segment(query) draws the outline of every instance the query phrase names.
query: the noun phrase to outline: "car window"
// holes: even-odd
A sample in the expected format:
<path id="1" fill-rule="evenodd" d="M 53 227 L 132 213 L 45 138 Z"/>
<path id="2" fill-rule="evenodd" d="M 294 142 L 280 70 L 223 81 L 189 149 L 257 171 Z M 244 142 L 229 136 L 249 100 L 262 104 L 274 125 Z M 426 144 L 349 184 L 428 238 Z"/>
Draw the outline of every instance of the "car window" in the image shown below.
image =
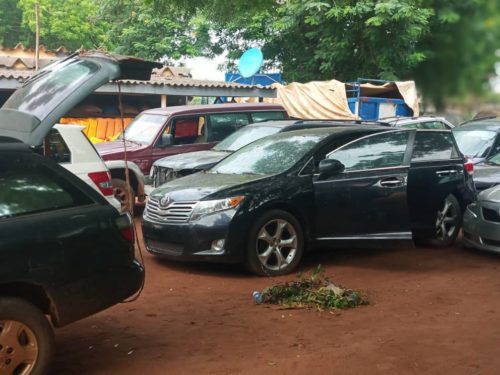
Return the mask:
<path id="1" fill-rule="evenodd" d="M 71 163 L 71 153 L 68 147 L 63 138 L 57 129 L 52 129 L 45 139 L 44 150 L 44 156 L 48 157 L 58 163 Z"/>
<path id="2" fill-rule="evenodd" d="M 117 138 L 121 140 L 124 135 L 125 139 L 134 142 L 138 142 L 142 144 L 151 144 L 154 140 L 164 124 L 167 120 L 167 116 L 143 113 L 139 115 L 125 128 L 124 133 Z"/>
<path id="3" fill-rule="evenodd" d="M 279 132 L 282 128 L 274 126 L 250 126 L 241 129 L 233 133 L 227 137 L 215 146 L 213 150 L 226 151 L 235 151 L 244 146 L 256 140 L 275 133 Z"/>
<path id="4" fill-rule="evenodd" d="M 402 165 L 403 163 L 410 132 L 392 132 L 373 135 L 353 142 L 329 154 L 326 158 L 339 160 L 345 167 L 345 171 L 351 171 L 371 169 L 391 167 Z"/>
<path id="5" fill-rule="evenodd" d="M 419 161 L 438 160 L 449 159 L 454 156 L 458 155 L 453 142 L 451 134 L 440 132 L 421 132 L 417 131 L 413 149 L 412 161 Z"/>
<path id="6" fill-rule="evenodd" d="M 418 122 L 405 124 L 400 126 L 401 128 L 414 129 L 447 129 L 446 125 L 443 123 L 439 121 L 429 121 L 425 122 Z"/>
<path id="7" fill-rule="evenodd" d="M 32 157 L 20 156 L 16 156 L 8 160 L 0 160 L 0 219 L 15 216 L 83 205 L 92 203 L 92 200 L 74 187 L 67 181 L 56 173 L 37 161 Z"/>
<path id="8" fill-rule="evenodd" d="M 215 141 L 219 141 L 225 138 L 240 128 L 246 125 L 250 122 L 249 120 L 248 113 L 221 113 L 209 115 L 209 131 L 208 138 L 210 142 Z"/>
<path id="9" fill-rule="evenodd" d="M 471 128 L 466 129 L 462 128 L 453 128 L 453 134 L 460 150 L 463 154 L 471 158 L 478 157 L 486 157 L 489 153 L 494 144 L 497 133 L 493 131 L 485 130 L 478 130 Z"/>
<path id="10" fill-rule="evenodd" d="M 327 133 L 314 135 L 306 134 L 278 133 L 258 140 L 240 149 L 227 157 L 210 169 L 207 173 L 240 174 L 263 174 L 270 175 L 284 172 L 293 166 L 319 143 L 323 139 L 329 134 Z"/>
<path id="11" fill-rule="evenodd" d="M 280 111 L 271 111 L 267 112 L 251 112 L 252 122 L 260 122 L 270 120 L 283 120 L 285 117 L 284 112 Z"/>
<path id="12" fill-rule="evenodd" d="M 447 129 L 447 128 L 444 123 L 443 123 L 439 121 L 432 121 L 430 122 L 424 122 L 420 123 L 419 129 Z"/>
<path id="13" fill-rule="evenodd" d="M 185 144 L 200 143 L 206 142 L 206 135 L 205 116 L 190 116 L 188 117 L 183 117 L 175 119 L 172 124 L 172 128 L 165 128 L 164 132 L 173 134 L 173 144 L 177 145 L 181 144 Z"/>

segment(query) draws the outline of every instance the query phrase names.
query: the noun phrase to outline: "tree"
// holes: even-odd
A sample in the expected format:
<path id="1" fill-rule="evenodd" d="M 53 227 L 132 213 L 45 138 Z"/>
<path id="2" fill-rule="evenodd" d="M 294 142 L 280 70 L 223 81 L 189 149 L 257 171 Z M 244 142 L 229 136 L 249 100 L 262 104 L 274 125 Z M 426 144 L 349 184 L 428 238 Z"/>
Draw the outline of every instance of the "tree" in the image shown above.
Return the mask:
<path id="1" fill-rule="evenodd" d="M 21 26 L 23 14 L 21 9 L 17 6 L 17 2 L 13 2 L 12 0 L 0 0 L 0 44 L 5 47 L 13 47 L 19 43 L 27 44 L 32 37 L 34 41 L 34 33 L 27 29 Z"/>
<path id="2" fill-rule="evenodd" d="M 40 17 L 41 21 L 40 34 L 41 43 L 46 47 L 51 49 L 55 49 L 61 46 L 65 46 L 69 50 L 75 50 L 82 46 L 87 49 L 102 47 L 105 45 L 105 31 L 107 27 L 106 23 L 96 17 L 99 8 L 97 0 L 44 0 L 40 2 Z M 34 5 L 34 0 L 19 0 L 19 7 L 22 11 L 22 23 L 24 30 L 29 30 L 32 36 L 31 40 L 27 41 L 27 46 L 34 46 L 35 42 L 34 37 L 35 24 Z"/>
<path id="3" fill-rule="evenodd" d="M 155 5 L 141 0 L 121 1 L 108 0 L 103 2 L 99 13 L 101 18 L 110 26 L 106 34 L 107 44 L 110 49 L 119 53 L 137 56 L 148 59 L 170 61 L 186 56 L 197 56 L 211 53 L 208 49 L 209 44 L 209 28 L 202 18 L 167 4 L 161 4 L 161 14 Z"/>

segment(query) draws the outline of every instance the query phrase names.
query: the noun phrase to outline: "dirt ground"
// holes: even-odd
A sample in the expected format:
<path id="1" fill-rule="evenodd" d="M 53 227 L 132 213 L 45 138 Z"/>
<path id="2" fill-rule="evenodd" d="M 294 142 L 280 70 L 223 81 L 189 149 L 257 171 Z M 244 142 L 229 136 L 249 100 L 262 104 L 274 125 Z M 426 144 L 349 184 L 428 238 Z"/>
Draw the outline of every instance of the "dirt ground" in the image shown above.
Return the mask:
<path id="1" fill-rule="evenodd" d="M 334 313 L 309 310 L 286 310 L 252 303 L 251 293 L 279 281 L 292 280 L 294 276 L 271 279 L 251 276 L 238 266 L 203 264 L 177 264 L 159 260 L 144 252 L 147 275 L 144 291 L 136 302 L 115 306 L 101 313 L 56 331 L 57 353 L 52 374 L 381 374 L 499 374 L 500 361 L 500 256 L 465 249 L 458 246 L 446 249 L 411 248 L 317 251 L 307 254 L 299 270 L 307 271 L 321 263 L 332 281 L 365 292 L 371 301 L 370 305 Z"/>

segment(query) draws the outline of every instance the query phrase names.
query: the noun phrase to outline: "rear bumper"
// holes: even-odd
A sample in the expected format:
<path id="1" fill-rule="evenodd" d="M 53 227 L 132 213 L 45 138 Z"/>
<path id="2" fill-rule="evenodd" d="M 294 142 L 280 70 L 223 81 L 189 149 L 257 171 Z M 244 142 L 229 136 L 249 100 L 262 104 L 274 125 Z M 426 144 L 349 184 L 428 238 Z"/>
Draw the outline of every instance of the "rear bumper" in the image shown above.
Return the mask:
<path id="1" fill-rule="evenodd" d="M 110 268 L 92 276 L 66 285 L 64 287 L 48 291 L 54 307 L 51 313 L 53 322 L 55 326 L 60 327 L 96 313 L 116 304 L 123 301 L 138 291 L 143 285 L 145 273 L 142 265 L 135 259 L 128 267 Z"/>

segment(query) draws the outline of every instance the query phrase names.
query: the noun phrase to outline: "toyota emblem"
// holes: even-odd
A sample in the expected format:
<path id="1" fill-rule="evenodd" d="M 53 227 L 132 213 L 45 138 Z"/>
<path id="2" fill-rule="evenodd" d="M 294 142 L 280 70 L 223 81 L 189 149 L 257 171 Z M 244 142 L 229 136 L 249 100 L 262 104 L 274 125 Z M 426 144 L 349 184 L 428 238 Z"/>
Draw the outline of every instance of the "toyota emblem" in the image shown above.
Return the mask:
<path id="1" fill-rule="evenodd" d="M 170 197 L 167 195 L 165 195 L 165 196 L 161 198 L 159 202 L 161 207 L 165 208 L 169 205 L 170 201 Z"/>

